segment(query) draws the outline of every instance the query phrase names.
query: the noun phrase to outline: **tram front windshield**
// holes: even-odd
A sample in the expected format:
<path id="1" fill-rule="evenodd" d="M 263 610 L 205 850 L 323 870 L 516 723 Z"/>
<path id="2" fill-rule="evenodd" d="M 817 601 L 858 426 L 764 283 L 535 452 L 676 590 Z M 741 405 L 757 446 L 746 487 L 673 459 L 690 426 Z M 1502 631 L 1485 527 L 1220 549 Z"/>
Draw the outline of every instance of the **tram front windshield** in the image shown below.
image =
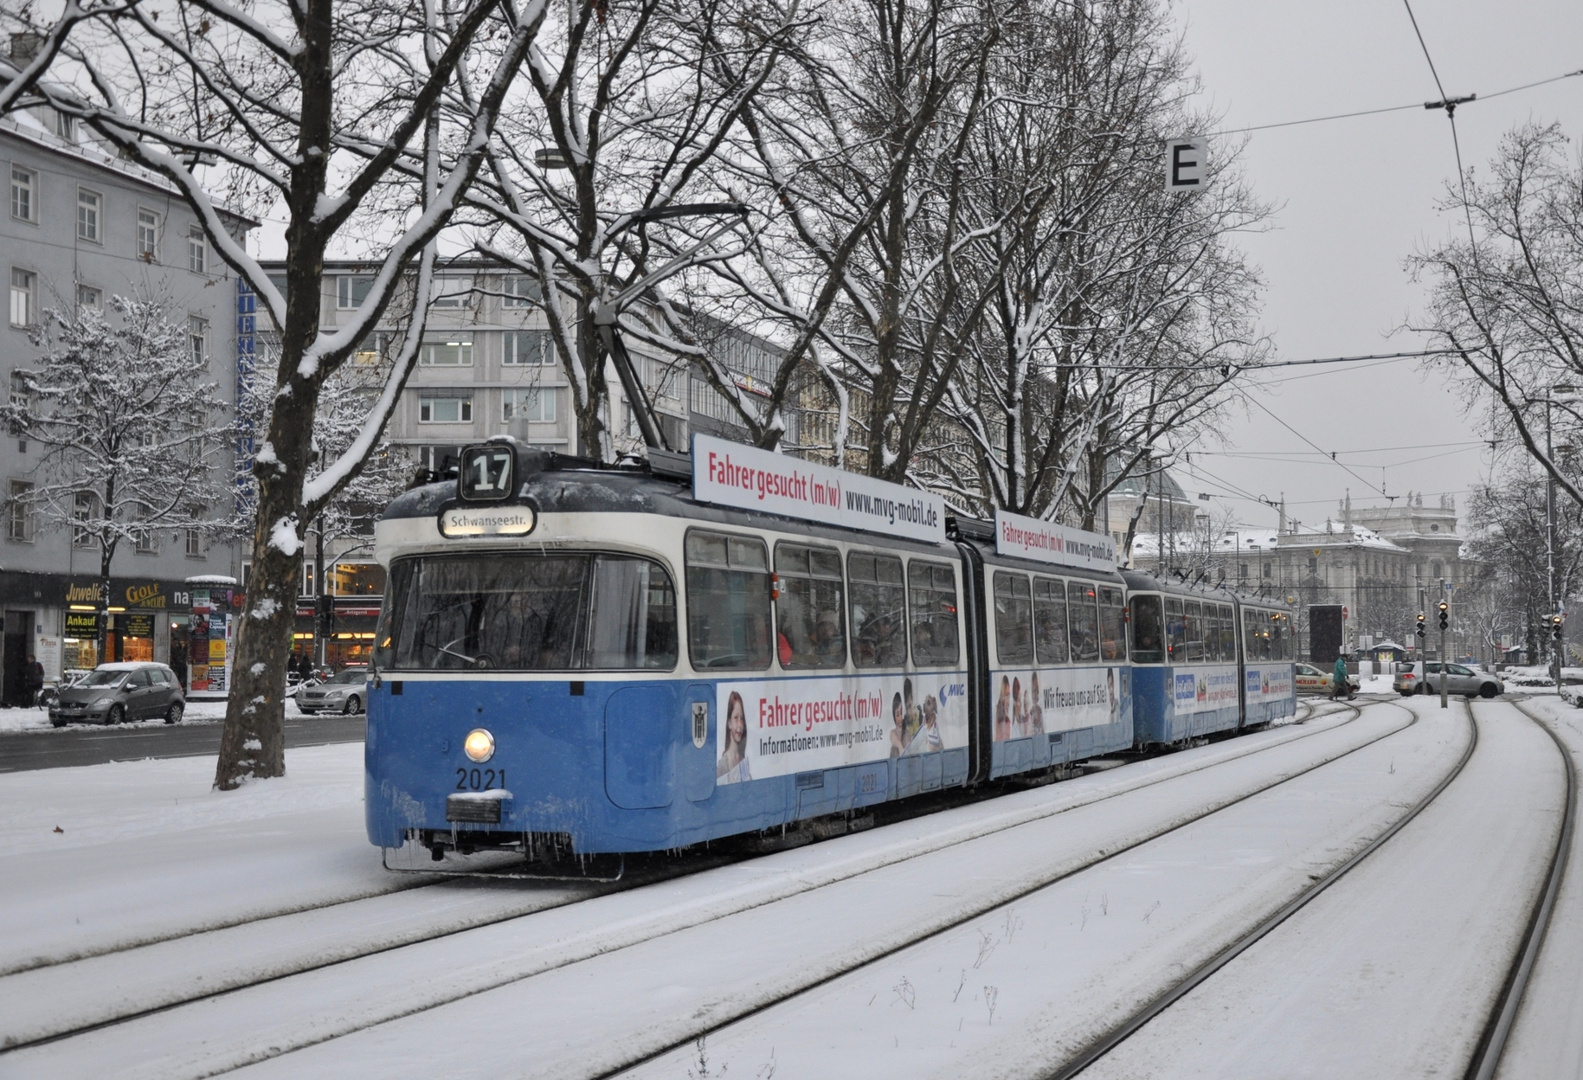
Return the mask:
<path id="1" fill-rule="evenodd" d="M 486 556 L 438 556 L 400 560 L 392 567 L 391 584 L 374 657 L 375 666 L 384 670 L 458 670 L 473 669 L 536 670 L 672 668 L 677 660 L 676 600 L 669 573 L 655 561 L 627 556 L 583 554 L 550 555 L 494 553 Z"/>

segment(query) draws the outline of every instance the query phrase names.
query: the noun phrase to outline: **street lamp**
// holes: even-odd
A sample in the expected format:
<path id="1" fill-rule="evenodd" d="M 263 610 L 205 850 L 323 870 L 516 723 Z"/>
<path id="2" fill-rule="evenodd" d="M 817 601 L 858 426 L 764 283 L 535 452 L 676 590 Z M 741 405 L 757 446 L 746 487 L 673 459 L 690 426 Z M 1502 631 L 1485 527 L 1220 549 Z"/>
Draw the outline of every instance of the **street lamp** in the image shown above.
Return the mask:
<path id="1" fill-rule="evenodd" d="M 1552 428 L 1552 406 L 1559 401 L 1570 401 L 1577 391 L 1573 385 L 1563 383 L 1553 385 L 1544 397 L 1546 426 L 1547 487 L 1546 510 L 1546 547 L 1548 604 L 1554 631 L 1552 637 L 1552 672 L 1554 685 L 1560 690 L 1563 647 L 1560 599 L 1557 594 L 1556 569 L 1556 488 L 1553 471 L 1555 467 Z"/>

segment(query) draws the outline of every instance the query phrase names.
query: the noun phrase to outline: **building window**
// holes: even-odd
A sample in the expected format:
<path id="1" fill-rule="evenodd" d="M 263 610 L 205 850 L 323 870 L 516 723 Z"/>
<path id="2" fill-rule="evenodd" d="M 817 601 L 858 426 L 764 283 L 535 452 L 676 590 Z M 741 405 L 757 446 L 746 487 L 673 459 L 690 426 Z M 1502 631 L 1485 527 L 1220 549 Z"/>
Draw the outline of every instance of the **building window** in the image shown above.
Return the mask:
<path id="1" fill-rule="evenodd" d="M 201 367 L 206 365 L 208 356 L 207 343 L 208 323 L 205 319 L 195 316 L 190 316 L 188 322 L 189 347 L 191 358 L 195 366 Z"/>
<path id="2" fill-rule="evenodd" d="M 184 534 L 184 555 L 191 557 L 202 557 L 204 553 L 203 546 L 203 537 L 198 529 L 185 529 Z"/>
<path id="3" fill-rule="evenodd" d="M 73 515 L 74 524 L 72 528 L 72 542 L 74 547 L 82 548 L 94 546 L 95 536 L 89 524 L 94 516 L 95 498 L 92 492 L 77 492 L 74 498 Z"/>
<path id="4" fill-rule="evenodd" d="M 337 278 L 337 309 L 349 310 L 359 308 L 368 295 L 373 283 L 373 277 L 342 276 Z"/>
<path id="5" fill-rule="evenodd" d="M 420 364 L 428 366 L 469 367 L 473 365 L 473 344 L 470 338 L 441 341 L 426 341 L 422 346 L 420 354 Z"/>
<path id="6" fill-rule="evenodd" d="M 1262 577 L 1267 578 L 1272 577 L 1272 571 L 1273 569 L 1272 565 L 1265 563 L 1262 567 Z"/>
<path id="7" fill-rule="evenodd" d="M 1443 575 L 1443 565 L 1441 561 L 1437 560 L 1431 563 L 1431 579 L 1440 579 Z"/>
<path id="8" fill-rule="evenodd" d="M 11 216 L 15 219 L 37 224 L 37 198 L 38 178 L 36 172 L 13 165 L 11 169 L 10 206 Z"/>
<path id="9" fill-rule="evenodd" d="M 554 422 L 557 417 L 557 388 L 535 388 L 512 389 L 504 390 L 501 421 L 524 420 L 534 422 Z"/>
<path id="10" fill-rule="evenodd" d="M 10 496 L 7 508 L 7 538 L 12 541 L 32 543 L 34 539 L 35 518 L 29 499 L 34 487 L 33 483 L 27 481 L 14 480 L 10 481 Z"/>
<path id="11" fill-rule="evenodd" d="M 472 419 L 472 397 L 444 396 L 420 396 L 420 423 L 470 423 Z"/>
<path id="12" fill-rule="evenodd" d="M 509 365 L 552 365 L 557 362 L 552 334 L 547 331 L 516 331 L 506 333 L 504 337 L 504 364 Z"/>
<path id="13" fill-rule="evenodd" d="M 55 133 L 61 138 L 69 142 L 76 142 L 76 125 L 75 118 L 64 113 L 56 112 L 54 117 L 55 125 Z"/>
<path id="14" fill-rule="evenodd" d="M 187 240 L 189 271 L 202 274 L 207 272 L 207 256 L 208 242 L 201 226 L 194 225 L 189 228 Z"/>
<path id="15" fill-rule="evenodd" d="M 155 554 L 158 550 L 155 530 L 148 528 L 140 528 L 133 533 L 134 549 L 137 553 L 146 554 Z"/>
<path id="16" fill-rule="evenodd" d="M 79 283 L 76 287 L 76 301 L 79 311 L 85 309 L 99 309 L 102 305 L 102 291 L 97 288 Z"/>
<path id="17" fill-rule="evenodd" d="M 1248 567 L 1246 563 L 1238 562 L 1238 579 L 1246 579 L 1248 576 Z"/>
<path id="18" fill-rule="evenodd" d="M 1307 561 L 1307 567 L 1309 575 L 1317 574 L 1318 566 L 1318 561 L 1316 557 L 1309 557 Z"/>
<path id="19" fill-rule="evenodd" d="M 465 278 L 439 278 L 434 281 L 430 307 L 445 308 L 467 308 L 471 306 L 472 280 Z"/>
<path id="20" fill-rule="evenodd" d="M 10 299 L 10 325 L 18 327 L 27 327 L 34 324 L 36 313 L 37 274 L 29 271 L 13 268 L 11 272 Z"/>
<path id="21" fill-rule="evenodd" d="M 423 446 L 418 451 L 419 462 L 424 469 L 443 476 L 448 470 L 455 468 L 459 459 L 460 447 L 452 446 Z"/>
<path id="22" fill-rule="evenodd" d="M 151 209 L 139 207 L 137 220 L 136 253 L 140 259 L 151 263 L 158 261 L 158 244 L 161 220 L 160 215 Z"/>
<path id="23" fill-rule="evenodd" d="M 100 244 L 102 238 L 101 233 L 102 195 L 89 189 L 79 188 L 77 196 L 77 237 L 81 240 Z"/>
<path id="24" fill-rule="evenodd" d="M 505 277 L 503 290 L 505 294 L 502 302 L 504 307 L 517 308 L 533 306 L 541 301 L 543 294 L 538 281 L 534 278 L 523 275 Z"/>

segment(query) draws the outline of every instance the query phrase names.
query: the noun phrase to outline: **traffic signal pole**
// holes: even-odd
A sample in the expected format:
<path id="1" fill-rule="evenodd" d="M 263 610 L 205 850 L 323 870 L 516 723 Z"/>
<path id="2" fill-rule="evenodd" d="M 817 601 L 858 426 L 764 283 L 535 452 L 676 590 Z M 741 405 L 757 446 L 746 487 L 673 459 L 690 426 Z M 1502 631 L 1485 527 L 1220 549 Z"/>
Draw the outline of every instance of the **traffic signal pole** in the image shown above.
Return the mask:
<path id="1" fill-rule="evenodd" d="M 1446 653 L 1447 649 L 1448 611 L 1449 607 L 1448 603 L 1444 598 L 1444 579 L 1441 579 L 1441 598 L 1437 605 L 1439 616 L 1440 642 L 1441 684 L 1440 696 L 1442 709 L 1448 708 L 1448 689 L 1449 681 L 1448 662 Z"/>

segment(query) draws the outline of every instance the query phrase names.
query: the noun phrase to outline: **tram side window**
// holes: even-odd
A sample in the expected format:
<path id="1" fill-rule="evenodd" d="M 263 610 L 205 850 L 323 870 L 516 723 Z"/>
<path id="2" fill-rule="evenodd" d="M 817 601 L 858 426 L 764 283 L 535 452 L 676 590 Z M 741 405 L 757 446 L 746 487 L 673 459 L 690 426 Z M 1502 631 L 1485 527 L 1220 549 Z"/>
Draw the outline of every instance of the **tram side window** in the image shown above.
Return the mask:
<path id="1" fill-rule="evenodd" d="M 1268 623 L 1270 630 L 1270 660 L 1292 660 L 1292 642 L 1290 636 L 1286 633 L 1287 627 L 1285 619 L 1278 613 L 1270 613 Z"/>
<path id="2" fill-rule="evenodd" d="M 1270 652 L 1269 620 L 1267 612 L 1254 609 L 1245 609 L 1244 614 L 1245 651 L 1246 659 L 1250 662 L 1254 662 L 1272 659 Z"/>
<path id="3" fill-rule="evenodd" d="M 847 563 L 851 625 L 853 629 L 853 660 L 857 667 L 896 667 L 905 663 L 907 654 L 905 590 L 901 558 L 854 551 L 849 554 Z"/>
<path id="4" fill-rule="evenodd" d="M 1164 660 L 1162 616 L 1160 596 L 1136 595 L 1130 598 L 1130 624 L 1133 637 L 1132 654 L 1134 662 L 1147 664 L 1160 663 Z"/>
<path id="5" fill-rule="evenodd" d="M 1186 644 L 1187 632 L 1184 623 L 1183 603 L 1180 599 L 1168 598 L 1164 601 L 1167 638 L 1167 662 L 1174 664 L 1185 663 L 1187 654 Z"/>
<path id="6" fill-rule="evenodd" d="M 436 557 L 399 562 L 392 578 L 390 616 L 375 658 L 376 666 L 392 669 L 429 670 L 502 668 L 510 670 L 561 670 L 582 667 L 581 644 L 585 623 L 590 556 L 497 555 L 486 558 Z"/>
<path id="7" fill-rule="evenodd" d="M 997 651 L 1000 664 L 1004 666 L 1027 666 L 1033 663 L 1032 614 L 1031 594 L 1028 577 L 1023 574 L 997 570 L 994 576 L 994 592 Z"/>
<path id="8" fill-rule="evenodd" d="M 767 669 L 771 659 L 770 602 L 767 551 L 762 541 L 752 538 L 690 531 L 685 543 L 689 644 L 693 666 L 700 669 Z"/>
<path id="9" fill-rule="evenodd" d="M 669 669 L 675 667 L 678 651 L 676 599 L 670 576 L 660 564 L 642 558 L 600 555 L 595 560 L 586 667 L 602 669 Z"/>
<path id="10" fill-rule="evenodd" d="M 1197 601 L 1185 601 L 1184 606 L 1185 652 L 1184 661 L 1190 663 L 1201 663 L 1205 660 L 1204 647 L 1206 628 L 1203 615 L 1203 605 Z"/>
<path id="11" fill-rule="evenodd" d="M 1101 660 L 1107 662 L 1125 661 L 1126 657 L 1126 637 L 1123 596 L 1120 588 L 1109 586 L 1100 586 L 1098 590 L 1100 629 Z"/>
<path id="12" fill-rule="evenodd" d="M 1203 633 L 1204 646 L 1203 655 L 1206 662 L 1217 662 L 1221 661 L 1220 650 L 1220 609 L 1218 605 L 1206 602 L 1203 606 L 1204 610 Z"/>
<path id="13" fill-rule="evenodd" d="M 1068 584 L 1068 600 L 1072 661 L 1081 663 L 1098 661 L 1100 657 L 1100 626 L 1096 601 L 1096 588 L 1088 583 L 1075 581 Z"/>
<path id="14" fill-rule="evenodd" d="M 1066 591 L 1064 581 L 1036 576 L 1033 583 L 1033 619 L 1037 661 L 1041 666 L 1067 663 L 1069 658 Z"/>
<path id="15" fill-rule="evenodd" d="M 844 625 L 843 581 L 840 554 L 834 550 L 780 542 L 776 545 L 775 566 L 779 576 L 778 625 L 778 646 L 782 666 L 789 668 L 837 668 L 846 665 L 846 647 Z"/>
<path id="16" fill-rule="evenodd" d="M 1221 605 L 1219 609 L 1220 615 L 1220 661 L 1233 664 L 1237 659 L 1234 609 L 1227 605 Z"/>
<path id="17" fill-rule="evenodd" d="M 954 664 L 959 660 L 957 597 L 954 572 L 949 565 L 914 559 L 908 565 L 913 661 L 920 666 Z"/>

